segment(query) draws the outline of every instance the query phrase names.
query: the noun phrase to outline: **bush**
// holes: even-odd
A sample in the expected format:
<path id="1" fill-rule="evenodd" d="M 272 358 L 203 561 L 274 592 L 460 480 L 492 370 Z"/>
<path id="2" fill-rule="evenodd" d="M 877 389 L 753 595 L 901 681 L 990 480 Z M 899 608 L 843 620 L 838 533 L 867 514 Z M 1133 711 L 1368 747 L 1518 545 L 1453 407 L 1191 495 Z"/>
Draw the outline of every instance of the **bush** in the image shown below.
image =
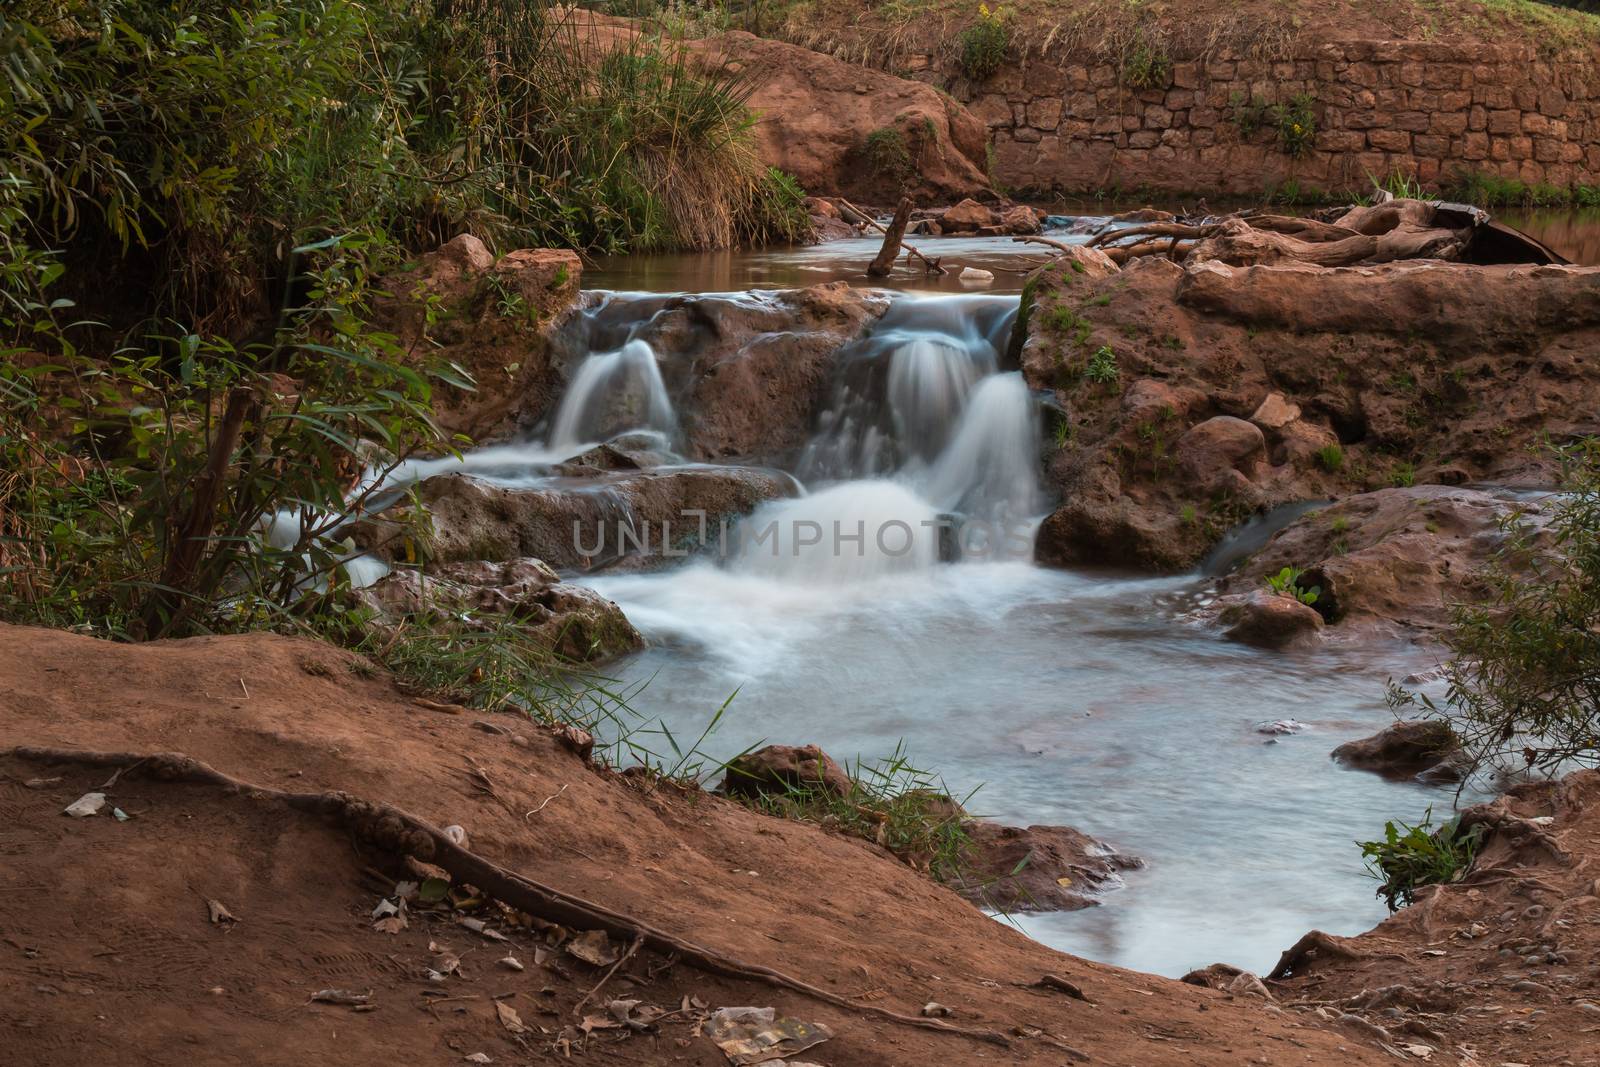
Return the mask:
<path id="1" fill-rule="evenodd" d="M 1523 512 L 1514 512 L 1503 524 L 1509 538 L 1501 551 L 1478 576 L 1488 594 L 1482 601 L 1457 606 L 1445 643 L 1453 655 L 1445 668 L 1446 693 L 1441 702 L 1391 685 L 1390 700 L 1397 707 L 1419 708 L 1453 727 L 1474 765 L 1560 773 L 1573 764 L 1600 764 L 1600 642 L 1594 637 L 1600 630 L 1600 441 L 1590 439 L 1557 449 L 1567 493 L 1548 499 L 1549 519 L 1543 535 L 1525 522 Z"/>
<path id="2" fill-rule="evenodd" d="M 964 30 L 958 40 L 960 51 L 960 65 L 968 77 L 979 82 L 986 80 L 998 70 L 1004 61 L 1010 41 L 1010 30 L 1003 13 L 998 8 L 993 11 L 984 3 L 979 6 L 979 19 Z"/>
<path id="3" fill-rule="evenodd" d="M 865 138 L 862 147 L 862 155 L 869 172 L 882 179 L 897 184 L 904 184 L 913 177 L 915 170 L 910 151 L 904 134 L 896 127 L 884 127 L 872 131 Z"/>
<path id="4" fill-rule="evenodd" d="M 1166 87 L 1171 77 L 1171 60 L 1157 44 L 1141 38 L 1132 48 L 1124 59 L 1121 70 L 1124 84 L 1137 89 Z"/>
<path id="5" fill-rule="evenodd" d="M 1285 565 L 1277 574 L 1266 577 L 1266 583 L 1272 594 L 1295 600 L 1307 606 L 1314 605 L 1320 597 L 1322 591 L 1320 585 L 1304 588 L 1299 585 L 1299 579 L 1304 571 L 1300 568 Z"/>
<path id="6" fill-rule="evenodd" d="M 1106 384 L 1114 382 L 1119 378 L 1119 370 L 1114 351 L 1108 346 L 1101 345 L 1090 357 L 1085 370 L 1085 376 L 1089 381 L 1099 384 Z"/>
<path id="7" fill-rule="evenodd" d="M 1431 807 L 1418 825 L 1387 822 L 1384 839 L 1359 843 L 1370 873 L 1381 882 L 1376 892 L 1393 912 L 1412 903 L 1417 890 L 1427 885 L 1447 884 L 1458 880 L 1468 872 L 1481 844 L 1484 826 L 1477 825 L 1463 832 L 1457 818 L 1434 829 Z"/>
<path id="8" fill-rule="evenodd" d="M 1314 453 L 1315 462 L 1324 470 L 1330 473 L 1336 473 L 1342 469 L 1346 460 L 1341 446 L 1336 443 L 1331 443 L 1320 448 Z"/>
<path id="9" fill-rule="evenodd" d="M 1273 115 L 1277 128 L 1277 137 L 1282 150 L 1293 158 L 1299 158 L 1309 153 L 1315 141 L 1316 127 L 1313 98 L 1307 94 L 1295 95 L 1288 103 L 1276 105 L 1273 109 Z"/>

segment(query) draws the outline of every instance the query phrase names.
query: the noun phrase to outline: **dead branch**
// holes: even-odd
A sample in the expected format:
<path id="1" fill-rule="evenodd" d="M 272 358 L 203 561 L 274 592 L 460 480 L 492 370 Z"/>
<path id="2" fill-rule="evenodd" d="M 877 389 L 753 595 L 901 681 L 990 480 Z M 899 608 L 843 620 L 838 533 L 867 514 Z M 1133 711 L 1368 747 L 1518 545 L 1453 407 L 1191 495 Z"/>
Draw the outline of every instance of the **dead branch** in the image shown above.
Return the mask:
<path id="1" fill-rule="evenodd" d="M 296 793 L 238 780 L 182 753 L 133 753 L 18 746 L 5 753 L 14 758 L 40 763 L 64 763 L 95 767 L 134 768 L 158 780 L 191 782 L 278 802 L 289 808 L 335 821 L 363 842 L 440 867 L 459 882 L 471 884 L 499 901 L 553 923 L 576 929 L 600 929 L 618 940 L 639 941 L 654 952 L 676 955 L 698 969 L 732 979 L 757 982 L 799 993 L 849 1012 L 869 1014 L 907 1026 L 938 1031 L 1009 1048 L 1010 1039 L 997 1031 L 963 1028 L 935 1019 L 907 1015 L 853 1001 L 771 968 L 745 962 L 690 942 L 639 920 L 524 877 L 459 846 L 431 823 L 386 803 L 371 801 L 340 791 Z"/>
<path id="2" fill-rule="evenodd" d="M 1219 230 L 1219 224 L 1193 225 L 1174 222 L 1159 222 L 1138 225 L 1096 233 L 1088 242 L 1090 246 L 1099 247 L 1133 237 L 1171 237 L 1183 239 L 1201 239 L 1210 236 Z"/>
<path id="3" fill-rule="evenodd" d="M 1013 242 L 1024 243 L 1035 243 L 1045 245 L 1063 252 L 1070 252 L 1075 246 L 1049 238 L 1036 235 L 1019 235 L 1012 238 Z"/>
<path id="4" fill-rule="evenodd" d="M 887 277 L 892 273 L 895 261 L 898 257 L 904 233 L 913 206 L 910 197 L 903 197 L 896 210 L 879 251 L 867 269 L 868 277 L 880 278 Z"/>
<path id="5" fill-rule="evenodd" d="M 930 272 L 942 275 L 948 273 L 940 264 L 940 260 L 930 258 L 908 243 L 901 242 L 908 254 L 920 260 Z M 868 225 L 882 233 L 889 232 L 881 224 L 845 199 L 841 197 L 837 199 L 841 206 L 848 209 L 863 220 Z"/>

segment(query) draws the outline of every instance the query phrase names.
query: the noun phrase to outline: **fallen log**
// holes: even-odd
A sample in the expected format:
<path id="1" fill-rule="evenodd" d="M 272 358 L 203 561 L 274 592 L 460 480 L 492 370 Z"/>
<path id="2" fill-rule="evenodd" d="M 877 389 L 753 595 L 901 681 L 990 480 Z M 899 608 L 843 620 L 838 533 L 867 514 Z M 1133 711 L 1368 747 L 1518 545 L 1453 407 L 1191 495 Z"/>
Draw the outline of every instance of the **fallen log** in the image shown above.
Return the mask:
<path id="1" fill-rule="evenodd" d="M 136 771 L 162 781 L 189 782 L 279 803 L 292 810 L 330 819 L 367 844 L 440 867 L 459 882 L 470 884 L 504 903 L 552 923 L 580 930 L 598 929 L 619 940 L 636 941 L 659 954 L 672 955 L 708 973 L 784 988 L 849 1012 L 887 1019 L 901 1025 L 942 1032 L 1009 1048 L 1010 1039 L 1001 1032 L 960 1027 L 931 1018 L 906 1015 L 850 999 L 770 968 L 745 962 L 678 937 L 632 917 L 534 881 L 467 850 L 426 820 L 383 802 L 371 801 L 340 791 L 297 793 L 239 780 L 180 752 L 135 753 L 17 746 L 4 754 L 27 762 L 116 768 L 118 776 Z"/>

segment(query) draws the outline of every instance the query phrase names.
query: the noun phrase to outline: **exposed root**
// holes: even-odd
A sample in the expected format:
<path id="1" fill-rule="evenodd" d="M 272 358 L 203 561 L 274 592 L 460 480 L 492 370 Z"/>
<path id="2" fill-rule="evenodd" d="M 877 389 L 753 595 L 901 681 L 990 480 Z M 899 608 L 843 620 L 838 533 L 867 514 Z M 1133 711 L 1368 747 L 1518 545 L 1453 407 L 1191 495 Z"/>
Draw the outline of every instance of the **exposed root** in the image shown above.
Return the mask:
<path id="1" fill-rule="evenodd" d="M 1285 979 L 1295 972 L 1303 962 L 1314 956 L 1321 955 L 1355 960 L 1366 958 L 1374 954 L 1350 947 L 1349 943 L 1352 939 L 1336 937 L 1314 929 L 1300 938 L 1297 942 L 1281 955 L 1277 964 L 1266 977 L 1268 981 Z M 1392 954 L 1400 958 L 1400 954 Z"/>
<path id="2" fill-rule="evenodd" d="M 192 782 L 278 802 L 292 809 L 333 820 L 370 845 L 440 867 L 458 881 L 468 883 L 504 903 L 550 922 L 577 929 L 600 929 L 616 939 L 637 943 L 660 954 L 673 954 L 698 969 L 732 979 L 757 982 L 795 992 L 855 1014 L 867 1014 L 919 1029 L 933 1030 L 1007 1047 L 1011 1039 L 996 1031 L 960 1027 L 935 1019 L 912 1016 L 858 1003 L 781 972 L 739 960 L 688 941 L 603 906 L 527 879 L 455 844 L 443 831 L 425 820 L 390 805 L 338 791 L 296 793 L 242 781 L 182 753 L 128 753 L 19 746 L 5 754 L 31 762 L 119 768 L 122 773 L 138 769 L 156 780 Z"/>

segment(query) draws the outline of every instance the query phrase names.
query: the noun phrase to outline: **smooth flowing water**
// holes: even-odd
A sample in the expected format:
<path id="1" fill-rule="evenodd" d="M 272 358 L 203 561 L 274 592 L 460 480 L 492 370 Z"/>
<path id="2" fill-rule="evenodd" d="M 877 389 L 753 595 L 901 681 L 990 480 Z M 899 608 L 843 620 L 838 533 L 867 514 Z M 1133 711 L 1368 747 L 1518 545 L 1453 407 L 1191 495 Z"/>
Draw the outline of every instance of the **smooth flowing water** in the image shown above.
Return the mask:
<path id="1" fill-rule="evenodd" d="M 807 493 L 760 507 L 745 526 L 774 533 L 722 560 L 697 560 L 663 571 L 577 578 L 618 602 L 650 643 L 610 673 L 638 689 L 633 709 L 693 738 L 732 694 L 737 695 L 702 749 L 722 758 L 761 743 L 819 744 L 840 760 L 884 757 L 903 741 L 916 761 L 937 771 L 974 812 L 1012 822 L 1074 825 L 1148 862 L 1096 909 L 1014 919 L 1035 938 L 1082 955 L 1170 975 L 1220 960 L 1261 971 L 1308 928 L 1355 934 L 1384 916 L 1354 842 L 1380 833 L 1385 820 L 1450 807 L 1450 791 L 1339 768 L 1329 750 L 1389 723 L 1383 683 L 1433 664 L 1407 645 L 1268 653 L 1231 644 L 1187 617 L 1209 588 L 1203 573 L 1160 578 L 1040 569 L 1029 562 L 1032 530 L 1051 504 L 1039 484 L 1040 444 L 1034 400 L 1018 375 L 996 369 L 1016 299 L 1007 296 L 899 295 L 871 335 L 840 352 L 833 385 L 810 442 L 793 462 Z M 558 443 L 645 427 L 671 440 L 677 426 L 647 346 L 631 338 L 630 315 L 649 316 L 660 301 L 618 294 L 605 302 L 605 349 L 581 363 L 545 443 L 527 448 L 530 458 L 547 459 Z M 468 458 L 469 469 L 511 480 L 538 474 L 502 450 Z M 1266 534 L 1249 528 L 1211 561 L 1222 568 Z M 1259 725 L 1290 717 L 1306 725 L 1300 733 L 1264 734 Z M 785 269 L 804 270 L 814 252 L 805 249 Z"/>

